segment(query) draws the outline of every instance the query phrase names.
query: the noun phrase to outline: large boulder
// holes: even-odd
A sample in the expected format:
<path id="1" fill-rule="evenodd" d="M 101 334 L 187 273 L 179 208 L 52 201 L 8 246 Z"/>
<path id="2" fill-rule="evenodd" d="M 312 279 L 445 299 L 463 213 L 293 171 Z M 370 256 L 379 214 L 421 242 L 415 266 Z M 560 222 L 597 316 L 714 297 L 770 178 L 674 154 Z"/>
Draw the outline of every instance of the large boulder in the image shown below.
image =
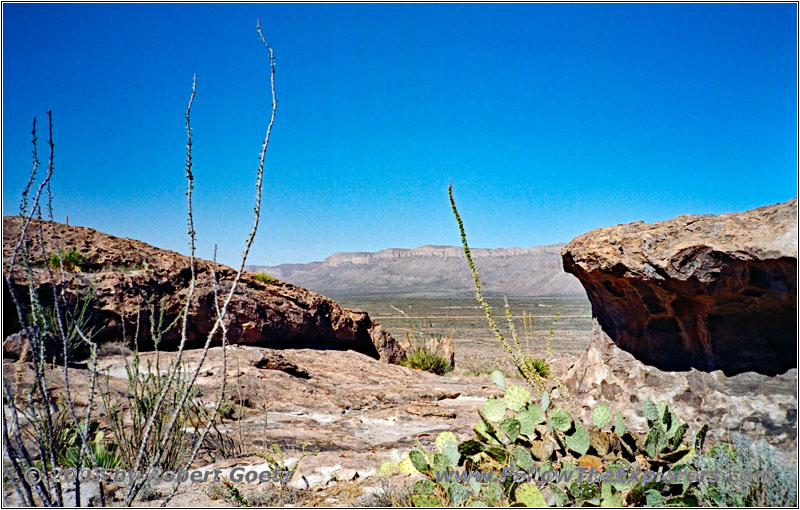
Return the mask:
<path id="1" fill-rule="evenodd" d="M 633 354 L 637 359 L 663 370 L 722 370 L 727 376 L 752 370 L 767 375 L 781 374 L 797 365 L 797 198 L 787 202 L 758 208 L 746 212 L 718 215 L 687 215 L 651 224 L 639 222 L 594 230 L 571 241 L 562 251 L 564 268 L 581 281 L 592 304 L 593 313 L 602 329 L 618 347 Z"/>
<path id="2" fill-rule="evenodd" d="M 97 332 L 96 339 L 100 342 L 125 340 L 144 349 L 153 348 L 150 318 L 155 317 L 157 323 L 163 303 L 163 325 L 167 326 L 177 317 L 187 298 L 191 279 L 191 269 L 188 257 L 135 240 L 108 235 L 89 228 L 34 221 L 29 230 L 28 245 L 34 288 L 45 306 L 53 306 L 53 281 L 44 258 L 57 251 L 56 242 L 63 251 L 73 247 L 85 258 L 77 271 L 67 273 L 64 288 L 71 307 L 76 307 L 86 300 L 90 287 L 95 289 L 91 304 L 91 325 Z M 343 309 L 333 301 L 319 294 L 279 280 L 260 281 L 251 273 L 243 273 L 225 320 L 229 342 L 277 348 L 285 347 L 353 350 L 390 363 L 398 363 L 405 353 L 394 338 L 363 311 Z M 220 302 L 231 287 L 236 273 L 232 268 L 196 259 L 197 280 L 189 315 L 186 339 L 186 347 L 197 347 L 204 343 L 216 320 L 212 269 L 216 271 Z M 21 222 L 20 217 L 3 217 L 3 269 L 6 276 L 13 251 L 19 238 Z M 21 302 L 29 302 L 27 276 L 18 260 L 11 273 L 14 289 Z M 158 348 L 175 348 L 181 340 L 180 323 L 165 332 Z M 17 317 L 17 311 L 5 284 L 4 314 L 8 318 Z M 6 335 L 20 328 L 9 321 Z M 221 336 L 219 330 L 214 340 L 218 344 Z M 62 281 L 59 272 L 55 279 Z"/>
<path id="3" fill-rule="evenodd" d="M 631 354 L 619 348 L 594 319 L 591 345 L 562 378 L 565 387 L 573 396 L 584 421 L 590 423 L 592 411 L 596 403 L 606 403 L 615 412 L 624 413 L 628 427 L 640 433 L 648 431 L 641 405 L 642 401 L 665 401 L 693 431 L 708 423 L 710 437 L 715 440 L 730 438 L 730 434 L 740 432 L 768 442 L 788 452 L 795 448 L 797 439 L 797 368 L 776 376 L 768 376 L 751 371 L 728 377 L 719 370 L 710 372 L 693 369 L 686 371 L 664 371 L 638 360 Z"/>

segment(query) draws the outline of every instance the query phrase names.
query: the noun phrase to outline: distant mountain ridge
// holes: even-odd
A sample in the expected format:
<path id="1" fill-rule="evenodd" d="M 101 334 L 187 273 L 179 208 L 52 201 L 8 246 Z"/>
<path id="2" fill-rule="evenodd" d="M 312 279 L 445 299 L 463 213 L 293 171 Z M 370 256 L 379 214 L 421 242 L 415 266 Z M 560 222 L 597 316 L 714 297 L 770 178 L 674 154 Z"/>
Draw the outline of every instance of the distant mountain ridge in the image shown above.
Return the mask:
<path id="1" fill-rule="evenodd" d="M 358 296 L 404 294 L 458 295 L 472 292 L 474 284 L 462 248 L 453 246 L 426 245 L 412 249 L 391 248 L 375 252 L 337 252 L 322 261 L 305 264 L 284 264 L 276 266 L 246 266 L 249 271 L 264 271 L 275 277 L 327 295 L 342 296 Z M 482 279 L 483 288 L 487 293 L 504 294 L 515 296 L 556 296 L 585 295 L 583 288 L 577 279 L 563 270 L 561 255 L 563 243 L 525 248 L 472 249 L 471 253 Z"/>

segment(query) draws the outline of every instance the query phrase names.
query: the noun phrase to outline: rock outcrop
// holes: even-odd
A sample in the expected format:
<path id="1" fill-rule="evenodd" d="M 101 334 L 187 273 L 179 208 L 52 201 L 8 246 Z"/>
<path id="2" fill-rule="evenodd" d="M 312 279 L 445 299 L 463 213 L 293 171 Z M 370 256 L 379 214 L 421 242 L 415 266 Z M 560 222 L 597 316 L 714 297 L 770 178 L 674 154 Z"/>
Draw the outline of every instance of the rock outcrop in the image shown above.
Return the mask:
<path id="1" fill-rule="evenodd" d="M 687 215 L 651 224 L 639 222 L 595 230 L 574 239 L 562 251 L 563 267 L 581 281 L 592 304 L 593 313 L 602 329 L 617 346 L 640 360 L 663 370 L 722 370 L 727 376 L 749 371 L 771 375 L 783 373 L 797 365 L 797 198 L 787 202 L 758 208 L 747 212 L 718 215 Z"/>
<path id="2" fill-rule="evenodd" d="M 797 446 L 797 369 L 792 369 L 778 376 L 769 376 L 753 372 L 748 372 L 729 377 L 718 370 L 710 372 L 693 369 L 686 371 L 663 371 L 637 360 L 633 355 L 620 349 L 595 320 L 591 345 L 585 354 L 570 368 L 562 379 L 569 392 L 580 405 L 577 410 L 585 421 L 590 423 L 592 410 L 596 403 L 607 403 L 614 413 L 622 411 L 631 430 L 642 432 L 648 430 L 641 406 L 642 401 L 666 401 L 695 432 L 704 424 L 710 425 L 709 433 L 712 440 L 729 439 L 731 433 L 740 432 L 768 442 L 788 452 Z"/>
<path id="3" fill-rule="evenodd" d="M 34 221 L 29 235 L 28 250 L 33 268 L 34 285 L 45 306 L 53 304 L 53 285 L 44 259 L 56 250 L 56 241 L 63 251 L 73 247 L 84 257 L 79 271 L 66 273 L 65 287 L 71 307 L 85 299 L 89 288 L 95 288 L 90 319 L 100 342 L 122 340 L 124 331 L 128 343 L 135 341 L 144 349 L 151 348 L 150 319 L 153 314 L 157 320 L 163 302 L 165 326 L 170 324 L 185 303 L 190 288 L 191 270 L 189 258 L 174 252 L 157 248 L 142 242 L 101 233 L 93 229 L 46 222 L 41 225 L 45 239 L 43 243 L 39 238 L 40 224 Z M 277 280 L 266 283 L 255 279 L 252 274 L 244 273 L 229 307 L 226 322 L 229 342 L 237 344 L 248 344 L 274 348 L 312 348 L 357 351 L 390 363 L 397 363 L 404 354 L 403 349 L 387 331 L 370 319 L 365 311 L 343 309 L 333 301 L 317 293 Z M 188 311 L 187 348 L 204 344 L 215 320 L 215 299 L 212 270 L 216 271 L 220 300 L 224 299 L 235 277 L 235 271 L 229 267 L 197 259 L 196 264 L 197 281 L 193 302 Z M 6 275 L 12 253 L 19 237 L 21 220 L 17 217 L 3 217 L 3 267 Z M 27 276 L 18 263 L 12 273 L 15 291 L 19 297 L 27 295 Z M 180 340 L 180 324 L 164 333 L 160 348 L 174 348 Z M 7 318 L 17 317 L 17 312 L 5 286 L 4 313 Z M 15 332 L 9 320 L 6 334 Z"/>

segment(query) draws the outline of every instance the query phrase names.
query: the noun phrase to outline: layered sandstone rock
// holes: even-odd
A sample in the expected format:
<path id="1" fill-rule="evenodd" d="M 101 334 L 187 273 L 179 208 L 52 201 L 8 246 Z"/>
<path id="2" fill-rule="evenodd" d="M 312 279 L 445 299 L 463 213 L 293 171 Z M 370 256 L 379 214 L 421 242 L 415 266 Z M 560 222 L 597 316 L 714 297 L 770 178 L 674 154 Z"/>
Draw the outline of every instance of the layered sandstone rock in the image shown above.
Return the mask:
<path id="1" fill-rule="evenodd" d="M 96 289 L 92 304 L 92 323 L 97 328 L 102 327 L 96 337 L 100 342 L 122 340 L 124 331 L 128 342 L 133 343 L 135 331 L 139 333 L 137 341 L 141 348 L 151 348 L 149 300 L 157 318 L 164 298 L 164 325 L 170 324 L 184 304 L 190 287 L 191 269 L 188 257 L 138 241 L 111 236 L 89 228 L 43 223 L 44 247 L 39 239 L 39 224 L 35 222 L 29 235 L 28 251 L 33 265 L 34 286 L 45 305 L 53 305 L 52 282 L 43 258 L 56 251 L 56 241 L 63 250 L 74 247 L 85 259 L 78 272 L 67 273 L 65 288 L 71 305 L 84 300 L 90 286 Z M 317 293 L 277 280 L 267 283 L 254 279 L 252 274 L 244 273 L 229 307 L 226 322 L 229 342 L 279 348 L 284 347 L 354 350 L 389 363 L 397 363 L 405 352 L 387 331 L 370 319 L 365 311 L 343 309 L 333 301 Z M 214 293 L 211 261 L 196 260 L 197 281 L 193 302 L 188 311 L 187 347 L 203 345 L 214 323 L 215 317 Z M 19 237 L 20 221 L 19 217 L 3 217 L 3 267 L 6 275 L 12 253 Z M 235 277 L 235 270 L 219 264 L 216 268 L 220 300 L 224 298 Z M 22 298 L 27 295 L 26 274 L 18 263 L 12 273 L 15 291 Z M 180 340 L 180 325 L 165 332 L 160 348 L 174 348 Z M 17 313 L 5 285 L 4 313 L 7 318 L 17 317 Z"/>
<path id="2" fill-rule="evenodd" d="M 562 250 L 564 269 L 577 276 L 586 290 L 599 325 L 616 345 L 646 363 L 665 370 L 722 370 L 729 375 L 750 371 L 766 374 L 780 374 L 796 366 L 797 344 L 797 198 L 787 202 L 758 208 L 747 212 L 718 215 L 687 215 L 652 224 L 639 222 L 598 229 L 577 237 Z"/>
<path id="3" fill-rule="evenodd" d="M 776 376 L 769 376 L 753 372 L 748 372 L 728 377 L 720 371 L 709 372 L 692 369 L 685 371 L 664 371 L 640 361 L 616 345 L 595 320 L 591 345 L 587 351 L 566 373 L 562 379 L 570 394 L 577 397 L 578 411 L 586 422 L 591 422 L 591 413 L 596 403 L 605 403 L 611 407 L 613 412 L 623 412 L 628 427 L 640 433 L 648 430 L 641 406 L 642 401 L 666 401 L 694 432 L 707 423 L 710 427 L 709 433 L 712 440 L 729 439 L 731 433 L 738 432 L 747 434 L 754 438 L 763 439 L 787 452 L 793 451 L 797 443 L 797 368 Z"/>

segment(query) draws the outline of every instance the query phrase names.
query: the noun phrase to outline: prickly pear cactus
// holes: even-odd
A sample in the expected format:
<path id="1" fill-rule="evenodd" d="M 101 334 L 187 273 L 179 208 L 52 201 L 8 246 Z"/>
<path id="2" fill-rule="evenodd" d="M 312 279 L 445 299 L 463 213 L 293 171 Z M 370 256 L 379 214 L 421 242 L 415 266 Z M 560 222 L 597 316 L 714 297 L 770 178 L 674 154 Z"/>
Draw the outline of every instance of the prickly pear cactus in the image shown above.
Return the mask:
<path id="1" fill-rule="evenodd" d="M 418 450 L 412 450 L 409 454 L 409 458 L 413 466 L 416 470 L 420 472 L 424 472 L 428 470 L 428 465 L 427 460 L 424 454 Z"/>
<path id="2" fill-rule="evenodd" d="M 506 383 L 505 376 L 500 370 L 494 370 L 490 375 L 490 379 L 497 385 L 500 390 L 505 391 L 506 389 Z"/>
<path id="3" fill-rule="evenodd" d="M 642 401 L 642 408 L 646 419 L 651 422 L 656 422 L 659 418 L 659 413 L 658 409 L 654 403 L 650 401 Z"/>
<path id="4" fill-rule="evenodd" d="M 550 415 L 550 422 L 553 428 L 563 431 L 567 431 L 571 428 L 572 418 L 568 411 L 561 408 L 555 408 Z"/>
<path id="5" fill-rule="evenodd" d="M 397 468 L 400 473 L 409 474 L 416 474 L 420 472 L 417 470 L 409 457 L 405 457 L 397 466 Z"/>
<path id="6" fill-rule="evenodd" d="M 459 444 L 457 438 L 453 432 L 445 431 L 440 433 L 437 437 L 435 441 L 436 446 L 439 453 L 445 453 L 444 450 L 446 444 L 451 443 Z"/>
<path id="7" fill-rule="evenodd" d="M 539 508 L 547 506 L 545 499 L 537 487 L 531 483 L 525 483 L 518 486 L 515 493 L 517 503 L 520 503 L 527 507 L 537 507 Z"/>
<path id="8" fill-rule="evenodd" d="M 531 399 L 531 395 L 529 390 L 523 386 L 514 384 L 507 387 L 505 393 L 505 401 L 509 409 L 516 411 L 520 411 Z"/>
<path id="9" fill-rule="evenodd" d="M 412 505 L 416 507 L 439 507 L 443 506 L 441 502 L 437 497 L 429 495 L 412 495 L 411 498 Z"/>
<path id="10" fill-rule="evenodd" d="M 615 422 L 614 431 L 617 435 L 621 437 L 625 433 L 626 429 L 623 416 L 621 412 L 618 412 L 615 417 Z"/>
<path id="11" fill-rule="evenodd" d="M 465 486 L 458 484 L 452 484 L 448 490 L 448 494 L 454 506 L 461 506 L 469 499 L 470 495 L 469 490 Z"/>
<path id="12" fill-rule="evenodd" d="M 590 437 L 587 431 L 580 423 L 576 422 L 575 425 L 575 431 L 572 435 L 564 437 L 567 447 L 580 455 L 585 455 L 590 446 Z"/>
<path id="13" fill-rule="evenodd" d="M 381 474 L 386 475 L 384 476 L 389 476 L 397 472 L 398 470 L 397 466 L 393 462 L 387 461 L 381 464 L 379 469 Z"/>
<path id="14" fill-rule="evenodd" d="M 527 435 L 534 433 L 534 426 L 547 420 L 543 411 L 537 404 L 532 403 L 518 413 L 516 418 L 520 423 L 521 426 L 520 433 Z"/>
<path id="15" fill-rule="evenodd" d="M 611 422 L 612 414 L 610 409 L 608 405 L 604 404 L 600 404 L 593 410 L 592 417 L 594 423 L 597 428 L 601 429 L 607 425 Z"/>
<path id="16" fill-rule="evenodd" d="M 505 433 L 511 443 L 515 442 L 520 432 L 520 423 L 518 420 L 511 418 L 506 418 L 503 422 L 499 428 Z"/>
<path id="17" fill-rule="evenodd" d="M 431 481 L 427 479 L 423 479 L 416 482 L 413 487 L 413 493 L 423 495 L 431 493 L 435 488 L 435 484 Z"/>
<path id="18" fill-rule="evenodd" d="M 482 409 L 483 413 L 487 420 L 494 422 L 498 422 L 502 420 L 506 412 L 507 406 L 505 401 L 499 399 L 493 398 L 486 401 Z"/>

